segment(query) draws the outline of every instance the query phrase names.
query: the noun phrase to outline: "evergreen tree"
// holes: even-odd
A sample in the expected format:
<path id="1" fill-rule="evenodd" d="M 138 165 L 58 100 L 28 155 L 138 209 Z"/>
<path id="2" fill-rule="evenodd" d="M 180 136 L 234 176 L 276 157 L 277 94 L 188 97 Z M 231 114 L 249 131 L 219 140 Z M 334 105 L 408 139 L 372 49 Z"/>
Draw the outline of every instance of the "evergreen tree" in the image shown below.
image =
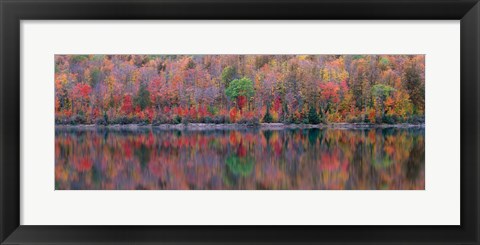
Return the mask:
<path id="1" fill-rule="evenodd" d="M 270 105 L 267 105 L 267 108 L 266 113 L 263 118 L 263 122 L 268 123 L 274 122 L 273 121 L 273 119 L 270 113 Z"/>
<path id="2" fill-rule="evenodd" d="M 308 120 L 310 124 L 319 124 L 321 121 L 319 116 L 318 115 L 314 106 L 310 105 L 308 116 Z"/>
<path id="3" fill-rule="evenodd" d="M 143 110 L 150 105 L 150 94 L 146 87 L 146 84 L 142 82 L 140 85 L 137 96 L 136 95 L 135 101 L 135 105 L 140 107 L 141 110 Z"/>

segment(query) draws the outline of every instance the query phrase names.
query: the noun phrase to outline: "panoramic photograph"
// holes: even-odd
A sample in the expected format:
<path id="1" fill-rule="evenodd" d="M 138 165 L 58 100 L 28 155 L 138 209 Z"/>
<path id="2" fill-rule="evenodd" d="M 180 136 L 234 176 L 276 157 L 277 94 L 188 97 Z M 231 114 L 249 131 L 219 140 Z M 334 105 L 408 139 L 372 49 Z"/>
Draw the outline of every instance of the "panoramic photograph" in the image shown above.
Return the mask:
<path id="1" fill-rule="evenodd" d="M 350 54 L 336 55 L 307 54 L 291 55 L 149 55 L 143 54 L 121 55 L 88 54 L 82 55 L 59 55 L 55 56 L 55 190 L 425 190 L 425 55 Z"/>

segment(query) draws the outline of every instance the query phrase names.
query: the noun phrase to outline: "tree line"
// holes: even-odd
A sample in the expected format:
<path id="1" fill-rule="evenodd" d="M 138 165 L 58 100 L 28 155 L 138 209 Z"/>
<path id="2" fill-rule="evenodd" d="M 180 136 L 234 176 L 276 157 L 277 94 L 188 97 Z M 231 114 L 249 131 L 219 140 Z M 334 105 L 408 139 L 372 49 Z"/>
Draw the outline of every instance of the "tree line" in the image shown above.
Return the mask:
<path id="1" fill-rule="evenodd" d="M 199 122 L 206 123 L 302 123 L 311 124 L 344 122 L 353 123 L 361 122 L 372 123 L 423 123 L 425 108 L 425 55 L 55 55 L 55 124 L 128 124 L 132 123 L 153 124 L 162 124 Z"/>

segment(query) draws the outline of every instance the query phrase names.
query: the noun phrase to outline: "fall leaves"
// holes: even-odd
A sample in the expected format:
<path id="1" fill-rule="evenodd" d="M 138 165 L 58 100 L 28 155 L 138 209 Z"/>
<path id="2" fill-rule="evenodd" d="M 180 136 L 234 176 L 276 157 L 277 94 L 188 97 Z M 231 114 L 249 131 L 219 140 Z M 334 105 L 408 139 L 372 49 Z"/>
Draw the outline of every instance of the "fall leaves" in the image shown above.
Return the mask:
<path id="1" fill-rule="evenodd" d="M 156 124 L 190 122 L 210 122 L 227 123 L 244 122 L 317 123 L 356 122 L 379 123 L 422 123 L 425 115 L 425 55 L 56 55 L 55 60 L 55 116 L 57 124 L 95 124 L 137 123 Z M 319 120 L 309 120 L 318 116 Z"/>

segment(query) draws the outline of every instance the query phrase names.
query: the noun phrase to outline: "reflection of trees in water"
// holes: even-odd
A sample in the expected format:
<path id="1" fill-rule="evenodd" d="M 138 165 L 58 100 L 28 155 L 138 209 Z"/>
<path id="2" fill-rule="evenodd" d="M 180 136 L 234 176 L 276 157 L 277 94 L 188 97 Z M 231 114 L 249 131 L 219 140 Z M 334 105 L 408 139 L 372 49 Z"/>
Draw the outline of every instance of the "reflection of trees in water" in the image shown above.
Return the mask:
<path id="1" fill-rule="evenodd" d="M 310 129 L 306 130 L 253 130 L 233 131 L 223 130 L 199 132 L 195 131 L 102 131 L 75 130 L 71 131 L 57 130 L 55 145 L 55 183 L 57 189 L 424 189 L 425 146 L 423 129 L 381 129 L 363 130 Z"/>
<path id="2" fill-rule="evenodd" d="M 421 139 L 417 138 L 418 139 L 413 140 L 414 143 L 412 148 L 410 152 L 410 156 L 407 160 L 407 164 L 406 162 L 405 167 L 406 176 L 408 180 L 414 182 L 415 180 L 419 178 L 420 172 L 424 169 L 425 155 L 425 147 L 424 140 L 422 137 Z"/>
<path id="3" fill-rule="evenodd" d="M 254 161 L 252 157 L 239 156 L 235 155 L 229 155 L 226 160 L 226 164 L 234 175 L 243 176 L 245 177 L 250 175 L 252 172 L 254 164 Z"/>

